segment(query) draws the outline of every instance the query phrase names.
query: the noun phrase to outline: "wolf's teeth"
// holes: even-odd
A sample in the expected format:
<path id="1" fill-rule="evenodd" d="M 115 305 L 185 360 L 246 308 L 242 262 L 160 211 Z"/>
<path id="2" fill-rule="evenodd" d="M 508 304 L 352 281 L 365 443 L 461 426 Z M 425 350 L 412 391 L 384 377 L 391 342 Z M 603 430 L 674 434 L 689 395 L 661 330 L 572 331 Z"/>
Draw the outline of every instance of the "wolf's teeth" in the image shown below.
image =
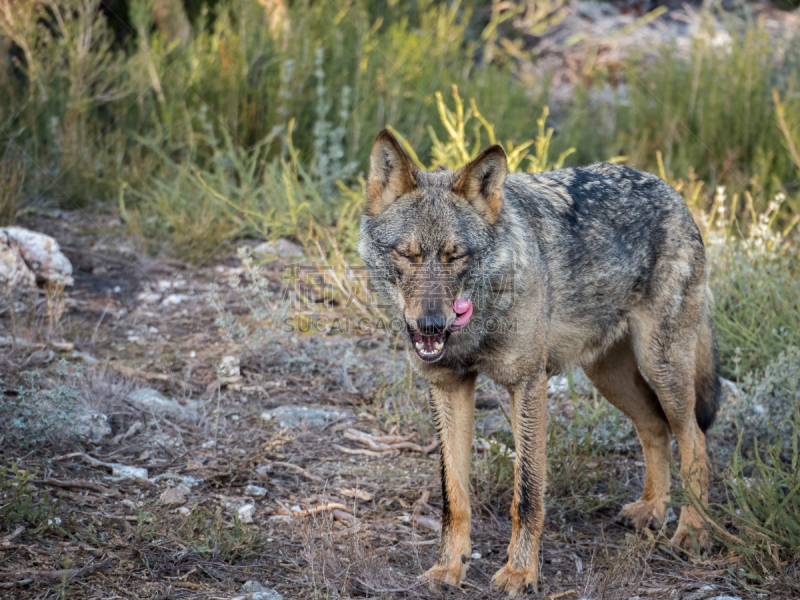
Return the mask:
<path id="1" fill-rule="evenodd" d="M 443 345 L 442 343 L 437 341 L 437 342 L 434 343 L 434 348 L 435 346 L 436 351 L 440 351 L 443 347 Z"/>
<path id="2" fill-rule="evenodd" d="M 422 350 L 424 346 L 423 342 L 420 341 L 415 343 L 415 347 L 420 350 Z"/>

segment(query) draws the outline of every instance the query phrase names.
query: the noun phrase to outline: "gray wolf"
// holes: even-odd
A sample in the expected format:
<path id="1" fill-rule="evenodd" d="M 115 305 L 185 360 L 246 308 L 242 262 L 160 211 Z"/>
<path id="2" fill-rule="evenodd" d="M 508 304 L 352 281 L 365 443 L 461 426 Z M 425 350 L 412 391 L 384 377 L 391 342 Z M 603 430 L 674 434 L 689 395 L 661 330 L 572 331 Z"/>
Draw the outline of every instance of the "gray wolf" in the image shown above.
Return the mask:
<path id="1" fill-rule="evenodd" d="M 374 287 L 393 317 L 405 321 L 410 360 L 429 388 L 429 400 L 441 451 L 443 526 L 437 563 L 423 576 L 435 581 L 458 586 L 465 576 L 471 554 L 468 485 L 473 428 L 474 384 L 481 372 L 509 389 L 516 454 L 511 536 L 507 564 L 493 576 L 493 585 L 511 595 L 537 589 L 538 549 L 543 524 L 546 465 L 547 377 L 580 364 L 601 394 L 634 421 L 647 465 L 642 497 L 621 510 L 636 528 L 659 527 L 665 518 L 670 483 L 671 433 L 677 437 L 682 472 L 696 497 L 706 503 L 707 479 L 704 432 L 712 425 L 717 409 L 720 385 L 703 240 L 684 200 L 660 178 L 621 166 L 601 164 L 537 174 L 509 174 L 503 148 L 494 145 L 460 170 L 423 171 L 416 168 L 391 134 L 383 130 L 374 143 L 371 154 L 366 209 L 361 221 L 359 250 Z M 690 547 L 693 538 L 707 541 L 701 513 L 692 506 L 684 506 L 672 542 L 678 547 Z"/>

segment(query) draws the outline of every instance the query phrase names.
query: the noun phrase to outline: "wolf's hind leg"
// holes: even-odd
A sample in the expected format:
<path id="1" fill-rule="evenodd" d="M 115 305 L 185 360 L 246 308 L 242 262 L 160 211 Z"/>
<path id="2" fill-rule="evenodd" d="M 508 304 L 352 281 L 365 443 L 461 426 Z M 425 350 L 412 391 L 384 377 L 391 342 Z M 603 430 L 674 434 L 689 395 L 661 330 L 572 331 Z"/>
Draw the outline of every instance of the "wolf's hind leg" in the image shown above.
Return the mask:
<path id="1" fill-rule="evenodd" d="M 423 575 L 422 579 L 429 579 L 433 589 L 441 583 L 458 586 L 465 576 L 471 554 L 470 531 L 471 520 L 469 496 L 469 477 L 473 432 L 475 375 L 461 379 L 454 374 L 449 379 L 430 386 L 430 403 L 440 448 L 443 506 L 441 543 L 436 564 Z"/>
<path id="2" fill-rule="evenodd" d="M 687 328 L 682 331 L 654 331 L 642 337 L 642 370 L 652 383 L 668 421 L 678 443 L 681 474 L 688 483 L 689 490 L 703 506 L 707 505 L 707 473 L 705 436 L 698 423 L 695 407 L 696 403 L 696 366 L 695 362 L 697 339 L 695 332 Z M 692 505 L 683 505 L 677 530 L 672 539 L 673 545 L 687 549 L 692 548 L 695 538 L 703 547 L 709 543 L 709 533 L 703 528 L 704 516 Z"/>
<path id="3" fill-rule="evenodd" d="M 600 393 L 612 404 L 633 420 L 643 449 L 646 466 L 644 489 L 640 499 L 624 506 L 620 515 L 629 519 L 637 530 L 650 526 L 660 528 L 666 515 L 666 503 L 669 499 L 670 475 L 669 461 L 671 456 L 669 423 L 655 393 L 640 372 L 630 340 L 626 337 L 615 344 L 603 357 L 591 364 L 583 365 L 584 370 Z"/>

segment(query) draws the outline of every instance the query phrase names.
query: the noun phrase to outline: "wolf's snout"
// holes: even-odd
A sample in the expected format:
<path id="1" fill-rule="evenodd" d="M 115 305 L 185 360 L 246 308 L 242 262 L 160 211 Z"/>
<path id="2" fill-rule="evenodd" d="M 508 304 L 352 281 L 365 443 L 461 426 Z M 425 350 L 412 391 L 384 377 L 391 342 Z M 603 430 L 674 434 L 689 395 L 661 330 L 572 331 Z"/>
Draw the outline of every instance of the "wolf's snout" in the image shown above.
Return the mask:
<path id="1" fill-rule="evenodd" d="M 444 315 L 440 314 L 435 314 L 433 315 L 425 315 L 417 320 L 417 328 L 419 332 L 424 335 L 430 336 L 442 334 L 445 330 L 446 326 L 446 319 Z"/>

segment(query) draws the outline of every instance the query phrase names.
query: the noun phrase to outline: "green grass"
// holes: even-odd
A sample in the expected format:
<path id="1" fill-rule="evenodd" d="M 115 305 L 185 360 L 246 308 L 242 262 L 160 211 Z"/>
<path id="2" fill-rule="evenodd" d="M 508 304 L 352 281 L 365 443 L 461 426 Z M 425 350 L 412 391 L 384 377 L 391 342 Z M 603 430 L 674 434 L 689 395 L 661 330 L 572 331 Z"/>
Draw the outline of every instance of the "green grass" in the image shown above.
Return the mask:
<path id="1" fill-rule="evenodd" d="M 800 210 L 798 191 L 798 165 L 793 161 L 776 118 L 772 89 L 778 89 L 783 97 L 793 98 L 790 112 L 793 125 L 797 124 L 797 63 L 787 59 L 776 67 L 776 44 L 759 21 L 740 26 L 729 19 L 731 40 L 716 37 L 709 23 L 693 41 L 685 60 L 676 44 L 663 47 L 654 60 L 630 57 L 626 62 L 620 76 L 625 85 L 614 94 L 614 101 L 593 100 L 592 90 L 608 76 L 602 72 L 597 73 L 595 87 L 579 87 L 576 100 L 567 112 L 561 143 L 577 147 L 577 163 L 593 162 L 611 154 L 626 155 L 631 166 L 658 173 L 657 152 L 661 152 L 666 172 L 675 178 L 687 179 L 692 173 L 706 182 L 709 195 L 719 185 L 726 185 L 731 192 L 756 191 L 756 208 L 762 211 L 778 191 L 790 191 L 786 208 L 797 214 Z M 793 39 L 785 50 L 786 58 L 798 56 L 798 41 Z"/>
<path id="2" fill-rule="evenodd" d="M 11 467 L 0 467 L 0 524 L 4 528 L 16 527 L 19 523 L 33 527 L 37 534 L 42 535 L 52 531 L 61 530 L 61 519 L 56 516 L 56 512 L 59 506 L 59 501 L 52 498 L 47 490 L 39 496 L 36 488 L 32 483 L 36 474 L 30 471 L 20 469 L 16 464 L 12 463 Z"/>
<path id="3" fill-rule="evenodd" d="M 545 80 L 528 90 L 514 75 L 514 63 L 503 49 L 514 43 L 500 15 L 488 20 L 480 2 L 400 1 L 388 4 L 359 0 L 345 4 L 305 1 L 289 5 L 282 21 L 256 0 L 220 1 L 212 13 L 193 10 L 189 39 L 181 42 L 172 31 L 159 29 L 149 0 L 131 1 L 126 38 L 114 37 L 121 25 L 97 12 L 98 1 L 59 0 L 48 13 L 41 3 L 15 3 L 7 17 L 0 17 L 0 41 L 7 52 L 15 44 L 15 56 L 0 73 L 0 87 L 7 101 L 0 109 L 0 136 L 7 147 L 26 157 L 25 177 L 5 178 L 13 190 L 25 186 L 25 196 L 70 207 L 123 203 L 128 223 L 151 251 L 168 251 L 195 262 L 206 262 L 240 236 L 302 236 L 310 224 L 336 228 L 339 239 L 356 237 L 360 184 L 374 134 L 389 124 L 404 137 L 424 164 L 459 164 L 441 105 L 453 85 L 484 112 L 463 135 L 469 153 L 495 139 L 511 150 L 536 137 L 549 83 Z M 685 59 L 673 48 L 666 48 L 652 60 L 633 56 L 620 65 L 625 96 L 610 104 L 597 100 L 595 93 L 612 75 L 599 68 L 550 119 L 556 129 L 549 142 L 552 163 L 576 164 L 625 156 L 631 165 L 657 172 L 657 152 L 661 152 L 667 174 L 685 180 L 694 172 L 709 194 L 717 184 L 726 184 L 732 192 L 750 188 L 761 211 L 778 190 L 787 191 L 784 213 L 798 213 L 798 166 L 776 117 L 773 87 L 786 104 L 787 132 L 797 125 L 797 43 L 788 44 L 782 66 L 775 66 L 776 45 L 759 22 L 732 26 L 732 42 L 720 45 L 699 34 Z M 542 18 L 534 25 L 539 35 L 548 26 Z M 545 168 L 525 160 L 520 169 Z"/>

